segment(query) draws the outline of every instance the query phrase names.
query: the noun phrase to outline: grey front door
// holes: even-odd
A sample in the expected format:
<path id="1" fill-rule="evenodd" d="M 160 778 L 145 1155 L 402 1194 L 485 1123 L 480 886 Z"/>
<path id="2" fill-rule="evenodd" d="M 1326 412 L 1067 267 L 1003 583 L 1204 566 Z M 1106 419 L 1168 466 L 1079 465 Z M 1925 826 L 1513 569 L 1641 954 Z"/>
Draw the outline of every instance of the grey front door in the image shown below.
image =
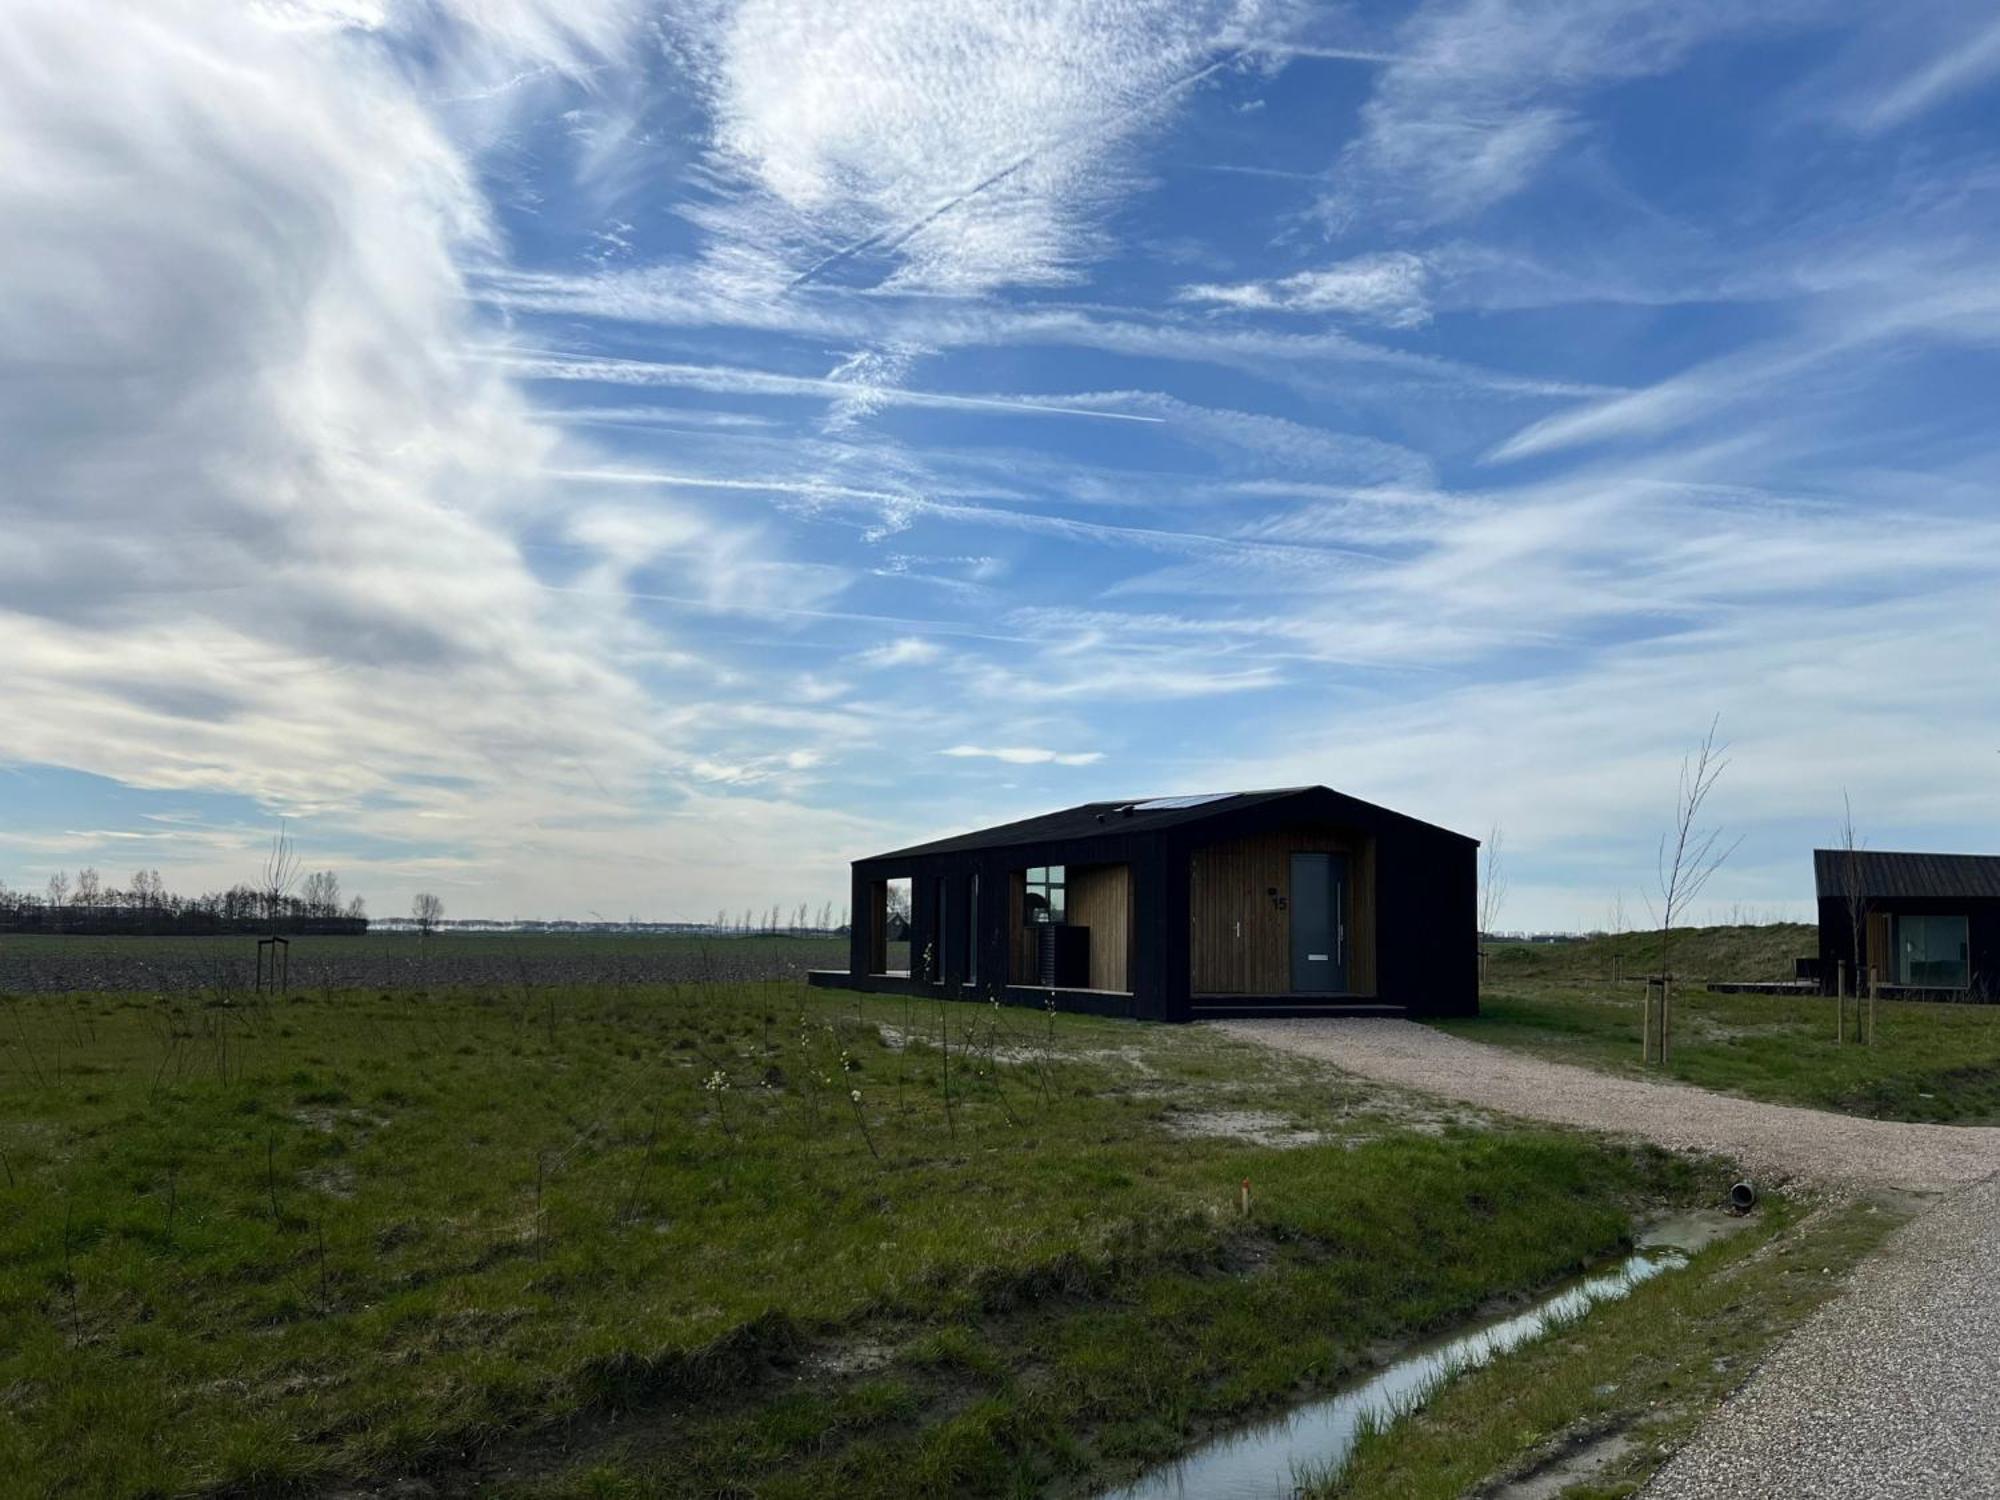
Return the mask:
<path id="1" fill-rule="evenodd" d="M 1346 914 L 1347 858 L 1344 854 L 1295 852 L 1291 857 L 1290 924 L 1291 989 L 1296 993 L 1338 993 L 1348 989 Z"/>

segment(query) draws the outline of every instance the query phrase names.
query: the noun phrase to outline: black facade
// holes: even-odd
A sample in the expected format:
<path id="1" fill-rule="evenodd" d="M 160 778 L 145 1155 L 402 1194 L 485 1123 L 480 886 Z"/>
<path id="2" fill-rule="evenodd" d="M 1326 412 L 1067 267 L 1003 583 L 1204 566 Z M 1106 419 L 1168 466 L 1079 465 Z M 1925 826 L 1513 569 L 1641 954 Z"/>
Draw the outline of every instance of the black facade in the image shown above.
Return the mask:
<path id="1" fill-rule="evenodd" d="M 1833 994 L 1845 975 L 1849 993 L 1865 991 L 1871 975 L 1885 993 L 1943 999 L 2000 1000 L 2000 856 L 1948 855 L 1882 851 L 1815 849 L 1814 858 L 1819 920 L 1819 977 L 1823 993 Z M 1860 917 L 1857 945 L 1855 916 Z"/>
<path id="2" fill-rule="evenodd" d="M 968 995 L 1034 1005 L 1048 1004 L 1051 990 L 1022 972 L 1019 891 L 1025 871 L 1043 868 L 1117 871 L 1123 921 L 1090 933 L 1100 950 L 1122 940 L 1122 986 L 1057 986 L 1060 1008 L 1169 1022 L 1224 1015 L 1373 1011 L 1419 1015 L 1467 1015 L 1477 1012 L 1477 840 L 1318 786 L 1192 798 L 1095 803 L 858 860 L 854 864 L 849 971 L 815 973 L 814 984 L 879 992 Z M 1285 904 L 1278 881 L 1253 891 L 1213 891 L 1225 876 L 1201 871 L 1234 867 L 1202 859 L 1206 851 L 1252 848 L 1266 855 L 1292 846 L 1351 849 L 1357 885 L 1342 888 L 1356 924 L 1355 943 L 1367 943 L 1369 982 L 1345 993 L 1300 993 L 1276 984 L 1258 992 L 1198 993 L 1194 977 L 1204 903 L 1246 901 L 1267 929 Z M 909 880 L 910 931 L 908 968 L 891 971 L 886 958 L 883 893 L 889 880 Z M 1209 909 L 1207 932 L 1228 932 Z"/>

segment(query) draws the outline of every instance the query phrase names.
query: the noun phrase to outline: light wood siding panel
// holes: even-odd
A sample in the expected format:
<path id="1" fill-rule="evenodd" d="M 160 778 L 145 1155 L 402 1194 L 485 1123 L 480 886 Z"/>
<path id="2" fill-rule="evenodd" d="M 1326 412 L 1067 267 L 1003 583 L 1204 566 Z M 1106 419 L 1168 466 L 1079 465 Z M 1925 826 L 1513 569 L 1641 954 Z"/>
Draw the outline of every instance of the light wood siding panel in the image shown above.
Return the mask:
<path id="1" fill-rule="evenodd" d="M 1348 992 L 1372 995 L 1376 990 L 1376 888 L 1373 841 L 1362 835 L 1330 830 L 1301 830 L 1228 841 L 1193 850 L 1190 856 L 1190 984 L 1194 994 L 1280 995 L 1290 992 L 1290 856 L 1295 852 L 1337 852 L 1349 855 Z"/>
<path id="2" fill-rule="evenodd" d="M 1879 982 L 1887 984 L 1898 982 L 1897 962 L 1890 914 L 1871 911 L 1866 914 L 1865 942 L 1862 960 L 1863 972 L 1850 977 L 1849 986 L 1852 993 L 1865 993 L 1867 981 L 1866 968 L 1873 967 L 1877 970 Z"/>
<path id="3" fill-rule="evenodd" d="M 1066 866 L 1068 923 L 1090 929 L 1088 988 L 1129 992 L 1132 886 L 1130 865 Z"/>

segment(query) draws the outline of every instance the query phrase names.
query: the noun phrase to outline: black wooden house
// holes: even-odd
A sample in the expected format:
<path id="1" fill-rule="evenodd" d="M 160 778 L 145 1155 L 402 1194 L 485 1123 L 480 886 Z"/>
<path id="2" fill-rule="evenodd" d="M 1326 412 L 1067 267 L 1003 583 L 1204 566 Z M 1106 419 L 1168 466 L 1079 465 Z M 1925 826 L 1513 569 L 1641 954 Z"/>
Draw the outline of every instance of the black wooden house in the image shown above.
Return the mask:
<path id="1" fill-rule="evenodd" d="M 1814 860 L 1819 919 L 1819 976 L 1823 990 L 1832 994 L 1846 965 L 1849 993 L 1866 991 L 1871 974 L 1883 993 L 1992 1000 L 2000 997 L 2000 856 L 1936 854 L 1864 850 L 1815 849 Z"/>
<path id="2" fill-rule="evenodd" d="M 981 996 L 1040 1006 L 1053 994 L 1062 1009 L 1167 1021 L 1240 1015 L 1366 1013 L 1466 1015 L 1477 1012 L 1476 840 L 1320 786 L 1088 804 L 855 861 L 849 970 L 814 972 L 814 984 L 882 993 Z M 908 957 L 893 943 L 891 883 L 907 881 Z"/>

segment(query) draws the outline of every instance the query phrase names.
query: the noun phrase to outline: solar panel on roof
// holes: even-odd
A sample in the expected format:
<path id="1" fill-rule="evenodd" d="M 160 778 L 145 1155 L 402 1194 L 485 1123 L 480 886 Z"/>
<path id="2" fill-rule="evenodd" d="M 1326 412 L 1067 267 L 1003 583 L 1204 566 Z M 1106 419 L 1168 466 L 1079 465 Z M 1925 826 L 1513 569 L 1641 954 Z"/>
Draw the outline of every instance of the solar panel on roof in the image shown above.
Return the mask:
<path id="1" fill-rule="evenodd" d="M 1131 804 L 1134 811 L 1187 809 L 1234 797 L 1237 793 L 1213 793 L 1161 798 Z"/>

